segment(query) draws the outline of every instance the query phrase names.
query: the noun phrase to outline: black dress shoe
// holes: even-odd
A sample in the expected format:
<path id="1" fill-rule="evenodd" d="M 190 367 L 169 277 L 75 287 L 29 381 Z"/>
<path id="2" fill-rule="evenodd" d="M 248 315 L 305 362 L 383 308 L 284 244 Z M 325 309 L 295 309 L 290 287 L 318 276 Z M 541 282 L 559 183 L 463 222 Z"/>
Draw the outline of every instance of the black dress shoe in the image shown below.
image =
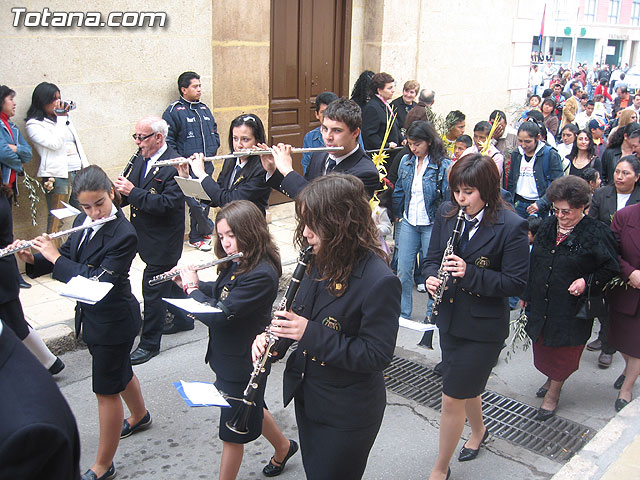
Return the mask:
<path id="1" fill-rule="evenodd" d="M 589 351 L 600 351 L 602 347 L 602 343 L 600 339 L 596 339 L 586 345 L 586 349 Z"/>
<path id="2" fill-rule="evenodd" d="M 48 370 L 49 371 L 51 375 L 55 375 L 59 373 L 65 368 L 65 364 L 63 362 L 60 358 L 56 357 L 56 361 L 54 363 Z"/>
<path id="3" fill-rule="evenodd" d="M 32 285 L 22 278 L 22 275 L 20 278 L 19 286 L 24 289 L 28 289 L 32 287 Z"/>
<path id="4" fill-rule="evenodd" d="M 433 369 L 434 373 L 439 376 L 442 376 L 442 362 L 440 362 L 436 364 Z"/>
<path id="5" fill-rule="evenodd" d="M 546 388 L 543 386 L 542 386 L 537 390 L 536 395 L 536 397 L 540 398 L 544 398 L 544 397 L 548 391 L 548 388 Z"/>
<path id="6" fill-rule="evenodd" d="M 557 409 L 549 410 L 545 409 L 541 407 L 540 407 L 537 412 L 535 418 L 535 419 L 543 422 L 551 418 L 555 415 L 555 410 Z"/>
<path id="7" fill-rule="evenodd" d="M 288 453 L 279 465 L 276 465 L 272 462 L 275 461 L 273 456 L 263 470 L 263 475 L 268 477 L 272 477 L 280 475 L 284 469 L 287 462 L 298 450 L 298 444 L 294 440 L 290 440 L 290 447 Z"/>
<path id="8" fill-rule="evenodd" d="M 445 480 L 449 480 L 451 473 L 450 466 L 448 469 L 447 475 L 445 479 Z"/>
<path id="9" fill-rule="evenodd" d="M 194 328 L 194 324 L 186 325 L 179 325 L 175 323 L 165 323 L 162 334 L 165 335 L 174 334 L 179 332 L 193 330 Z"/>
<path id="10" fill-rule="evenodd" d="M 108 470 L 102 476 L 98 477 L 93 470 L 90 469 L 82 475 L 81 480 L 111 480 L 117 477 L 117 472 L 113 463 L 112 463 Z"/>
<path id="11" fill-rule="evenodd" d="M 630 402 L 621 398 L 617 398 L 615 402 L 615 408 L 616 412 L 620 412 L 623 408 L 627 406 Z"/>
<path id="12" fill-rule="evenodd" d="M 145 348 L 138 347 L 135 351 L 131 353 L 130 358 L 132 365 L 137 365 L 142 364 L 148 361 L 159 354 L 159 351 L 154 351 L 143 349 Z"/>
<path id="13" fill-rule="evenodd" d="M 621 374 L 616 380 L 613 385 L 614 389 L 620 390 L 626 378 L 627 377 L 623 374 Z"/>
<path id="14" fill-rule="evenodd" d="M 460 451 L 458 461 L 461 462 L 468 461 L 472 460 L 476 458 L 479 452 L 480 448 L 474 449 L 468 448 L 464 446 Z M 487 440 L 489 433 L 487 428 L 485 426 L 485 432 L 481 441 L 480 444 L 481 445 Z"/>
<path id="15" fill-rule="evenodd" d="M 120 437 L 122 439 L 130 436 L 138 431 L 144 430 L 151 426 L 152 422 L 148 409 L 145 415 L 139 422 L 132 426 L 129 423 L 126 419 L 123 422 L 123 426 Z"/>
<path id="16" fill-rule="evenodd" d="M 612 354 L 607 354 L 609 353 L 601 352 L 598 359 L 598 364 L 599 368 L 604 369 L 606 369 L 610 367 L 612 362 Z"/>

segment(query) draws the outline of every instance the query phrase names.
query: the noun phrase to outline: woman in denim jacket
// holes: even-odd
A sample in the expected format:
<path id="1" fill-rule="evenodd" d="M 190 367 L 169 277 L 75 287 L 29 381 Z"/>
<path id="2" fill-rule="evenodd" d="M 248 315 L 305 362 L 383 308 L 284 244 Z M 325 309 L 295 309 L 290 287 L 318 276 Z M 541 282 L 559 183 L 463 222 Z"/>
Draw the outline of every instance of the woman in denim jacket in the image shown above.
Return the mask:
<path id="1" fill-rule="evenodd" d="M 398 241 L 398 275 L 402 283 L 401 317 L 410 319 L 412 310 L 413 271 L 417 255 L 420 248 L 425 258 L 428 250 L 432 227 L 438 206 L 448 195 L 448 185 L 447 172 L 452 162 L 446 156 L 443 144 L 431 123 L 424 121 L 415 121 L 407 131 L 408 146 L 413 154 L 403 156 L 398 169 L 398 177 L 393 194 L 393 212 L 395 217 L 401 220 L 401 229 Z"/>
<path id="2" fill-rule="evenodd" d="M 9 186 L 14 192 L 13 198 L 17 201 L 17 174 L 23 172 L 23 168 L 22 164 L 29 162 L 32 157 L 32 149 L 20 132 L 17 126 L 9 119 L 15 115 L 16 107 L 15 97 L 16 92 L 3 84 L 0 88 L 0 182 Z"/>

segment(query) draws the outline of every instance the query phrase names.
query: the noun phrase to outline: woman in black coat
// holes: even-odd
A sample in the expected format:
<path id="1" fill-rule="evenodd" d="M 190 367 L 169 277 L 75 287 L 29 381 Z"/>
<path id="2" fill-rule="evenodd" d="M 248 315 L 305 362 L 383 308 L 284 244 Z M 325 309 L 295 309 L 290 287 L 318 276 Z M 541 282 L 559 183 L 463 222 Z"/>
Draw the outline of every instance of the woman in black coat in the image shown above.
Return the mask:
<path id="1" fill-rule="evenodd" d="M 387 126 L 387 119 L 395 114 L 393 107 L 389 103 L 393 97 L 394 91 L 394 80 L 392 76 L 385 72 L 376 74 L 372 77 L 371 84 L 372 95 L 362 112 L 362 134 L 365 150 L 377 150 L 383 147 L 396 148 L 402 141 L 400 130 L 402 126 L 396 121 L 394 121 L 389 137 L 383 146 L 383 142 Z"/>
<path id="2" fill-rule="evenodd" d="M 113 287 L 102 300 L 92 305 L 78 301 L 76 307 L 76 335 L 82 334 L 92 356 L 92 386 L 97 398 L 100 421 L 100 439 L 96 461 L 83 476 L 83 480 L 115 478 L 117 473 L 113 461 L 120 440 L 151 425 L 151 417 L 146 409 L 139 382 L 132 369 L 129 354 L 141 324 L 140 306 L 130 290 L 129 271 L 136 252 L 137 238 L 135 230 L 118 207 L 119 197 L 105 172 L 97 166 L 92 165 L 80 171 L 75 177 L 73 188 L 83 212 L 74 220 L 74 227 L 115 215 L 116 219 L 94 227 L 73 233 L 59 249 L 46 234 L 33 240 L 37 255 L 26 249 L 17 254 L 27 263 L 27 274 L 32 277 L 52 273 L 53 278 L 62 282 L 68 282 L 76 276 L 112 283 Z M 124 414 L 122 400 L 126 403 L 131 415 L 123 421 Z"/>
<path id="3" fill-rule="evenodd" d="M 236 400 L 242 397 L 253 370 L 251 347 L 254 338 L 264 330 L 271 320 L 271 310 L 278 291 L 278 279 L 281 274 L 280 254 L 269 232 L 263 213 L 253 204 L 245 199 L 227 203 L 219 212 L 216 218 L 216 235 L 215 252 L 218 258 L 243 252 L 242 258 L 219 265 L 219 278 L 214 282 L 200 282 L 193 268 L 176 267 L 173 271 L 180 271 L 180 276 L 175 279 L 188 296 L 202 303 L 208 303 L 219 308 L 220 312 L 209 314 L 199 314 L 195 317 L 209 327 L 209 344 L 205 359 L 216 375 L 216 387 L 230 396 L 231 408 L 222 408 L 218 434 L 223 443 L 219 479 L 224 480 L 235 479 L 241 464 L 245 444 L 258 438 L 262 433 L 276 450 L 270 462 L 263 469 L 264 476 L 274 476 L 281 473 L 287 461 L 299 449 L 296 442 L 285 438 L 267 409 L 263 407 L 265 383 L 261 384 L 250 412 L 247 434 L 239 434 L 228 428 L 226 424 L 244 404 Z"/>
<path id="4" fill-rule="evenodd" d="M 478 454 L 480 446 L 488 436 L 488 430 L 483 422 L 481 395 L 509 332 L 509 297 L 519 295 L 524 290 L 529 266 L 527 224 L 500 196 L 500 175 L 495 163 L 490 157 L 479 154 L 471 154 L 463 157 L 451 167 L 449 178 L 451 201 L 442 205 L 437 214 L 423 271 L 428 292 L 433 297 L 442 282 L 440 266 L 449 277 L 435 318 L 440 334 L 443 386 L 439 452 L 429 479 L 434 480 L 448 478 L 450 461 L 462 433 L 466 416 L 471 427 L 471 435 L 460 452 L 458 461 L 473 460 Z M 444 256 L 461 208 L 464 208 L 464 221 L 459 240 L 454 246 L 454 253 Z"/>
<path id="5" fill-rule="evenodd" d="M 555 215 L 547 218 L 537 232 L 531 255 L 531 268 L 523 305 L 528 304 L 530 309 L 526 331 L 533 341 L 534 363 L 537 369 L 547 376 L 547 380 L 535 395 L 545 397 L 536 418 L 543 421 L 553 416 L 557 407 L 562 386 L 568 377 L 578 369 L 581 354 L 590 335 L 593 321 L 576 318 L 579 297 L 587 293 L 587 285 L 591 286 L 591 295 L 599 295 L 605 285 L 619 270 L 615 240 L 611 231 L 604 223 L 583 214 L 589 200 L 590 188 L 587 182 L 581 178 L 570 175 L 555 180 L 547 190 L 547 197 L 552 204 Z"/>
<path id="6" fill-rule="evenodd" d="M 285 406 L 294 398 L 297 423 L 306 478 L 353 480 L 362 478 L 370 451 L 381 425 L 386 403 L 385 383 L 382 372 L 392 360 L 398 328 L 401 288 L 399 280 L 389 269 L 386 254 L 381 250 L 362 182 L 354 176 L 334 173 L 314 179 L 296 198 L 296 212 L 299 222 L 296 231 L 296 243 L 302 247 L 313 246 L 313 255 L 290 312 L 278 311 L 272 323 L 272 331 L 282 339 L 277 350 L 281 355 L 295 339 L 299 346 L 289 357 L 285 371 L 284 388 Z M 260 334 L 253 344 L 253 358 L 257 358 L 264 353 L 265 336 Z"/>
<path id="7" fill-rule="evenodd" d="M 271 188 L 266 182 L 266 173 L 263 167 L 259 156 L 254 155 L 230 159 L 226 159 L 216 181 L 204 169 L 204 154 L 194 154 L 191 166 L 195 176 L 202 180 L 202 186 L 204 190 L 211 199 L 211 206 L 221 207 L 235 200 L 248 200 L 252 202 L 265 214 L 268 204 Z M 230 125 L 228 141 L 232 152 L 251 149 L 266 142 L 264 127 L 259 117 L 253 114 L 244 114 L 235 118 Z M 178 167 L 179 174 L 186 179 L 189 175 L 189 169 L 186 163 Z"/>

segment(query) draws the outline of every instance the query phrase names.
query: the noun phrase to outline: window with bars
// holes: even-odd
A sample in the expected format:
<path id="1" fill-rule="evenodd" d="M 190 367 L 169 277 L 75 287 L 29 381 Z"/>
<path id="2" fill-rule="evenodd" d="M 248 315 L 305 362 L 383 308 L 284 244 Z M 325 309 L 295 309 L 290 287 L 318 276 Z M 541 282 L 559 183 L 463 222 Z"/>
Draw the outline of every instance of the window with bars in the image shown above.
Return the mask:
<path id="1" fill-rule="evenodd" d="M 586 7 L 584 15 L 584 21 L 587 22 L 591 23 L 595 23 L 597 7 L 597 0 L 587 0 Z"/>
<path id="2" fill-rule="evenodd" d="M 616 24 L 618 23 L 620 8 L 620 0 L 610 0 L 609 10 L 608 17 L 608 22 L 611 24 Z"/>

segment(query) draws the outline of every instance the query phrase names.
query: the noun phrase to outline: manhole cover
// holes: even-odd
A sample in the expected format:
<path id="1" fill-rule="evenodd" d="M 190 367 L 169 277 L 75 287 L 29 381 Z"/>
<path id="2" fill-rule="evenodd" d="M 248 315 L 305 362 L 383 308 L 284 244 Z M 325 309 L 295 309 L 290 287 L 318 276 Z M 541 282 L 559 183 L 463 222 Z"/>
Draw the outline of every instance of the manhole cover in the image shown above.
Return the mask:
<path id="1" fill-rule="evenodd" d="M 556 415 L 545 422 L 534 420 L 537 408 L 488 390 L 482 394 L 482 402 L 484 421 L 491 434 L 559 462 L 565 462 L 579 450 L 595 435 L 595 431 L 585 426 Z M 428 407 L 440 410 L 441 404 L 442 383 L 440 377 L 434 373 L 432 369 L 412 361 L 396 356 L 384 373 L 387 387 L 390 391 Z"/>

